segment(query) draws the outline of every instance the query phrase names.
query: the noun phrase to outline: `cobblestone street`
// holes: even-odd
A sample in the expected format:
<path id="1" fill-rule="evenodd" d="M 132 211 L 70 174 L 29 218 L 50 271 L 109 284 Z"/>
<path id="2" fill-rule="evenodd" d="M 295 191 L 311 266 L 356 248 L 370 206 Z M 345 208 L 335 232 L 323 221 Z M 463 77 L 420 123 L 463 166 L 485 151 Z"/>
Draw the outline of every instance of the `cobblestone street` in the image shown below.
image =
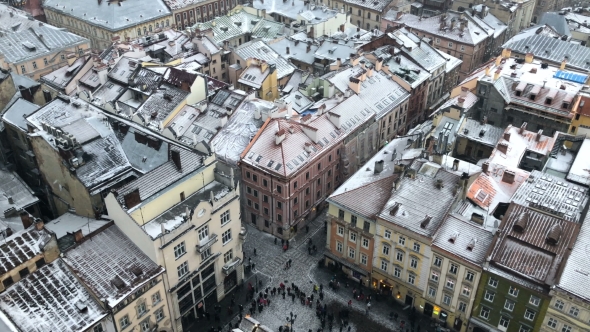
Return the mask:
<path id="1" fill-rule="evenodd" d="M 194 332 L 209 332 L 213 328 L 223 327 L 222 331 L 231 331 L 230 326 L 234 326 L 238 320 L 238 305 L 243 304 L 245 316 L 250 306 L 250 300 L 246 298 L 247 283 L 254 285 L 261 280 L 263 286 L 257 290 L 263 292 L 266 287 L 278 287 L 281 282 L 289 286 L 293 283 L 309 296 L 312 294 L 313 286 L 323 284 L 324 296 L 322 303 L 327 305 L 327 312 L 335 315 L 332 331 L 360 332 L 383 331 L 412 331 L 408 324 L 408 312 L 390 298 L 371 301 L 371 310 L 366 314 L 366 303 L 362 301 L 353 301 L 348 320 L 348 324 L 343 326 L 338 318 L 339 311 L 347 308 L 347 302 L 352 299 L 353 284 L 346 288 L 346 280 L 338 274 L 337 277 L 342 286 L 337 292 L 328 287 L 329 281 L 335 276 L 334 272 L 323 266 L 319 266 L 318 262 L 322 259 L 325 248 L 325 234 L 324 222 L 327 217 L 323 214 L 309 224 L 309 232 L 301 231 L 292 239 L 288 250 L 283 252 L 279 238 L 275 245 L 275 237 L 247 225 L 249 235 L 244 245 L 245 263 L 251 262 L 255 267 L 246 274 L 246 279 L 243 286 L 236 289 L 221 302 L 221 322 L 202 320 L 197 322 L 189 331 Z M 252 317 L 277 332 L 280 326 L 284 326 L 291 312 L 297 317 L 293 326 L 295 331 L 316 332 L 321 327 L 320 320 L 316 315 L 315 302 L 312 308 L 302 305 L 297 298 L 293 301 L 288 295 L 284 299 L 278 294 L 273 296 L 269 295 L 272 304 L 265 307 L 261 313 L 255 312 Z M 428 321 L 422 320 L 414 331 L 435 331 L 428 326 Z M 310 239 L 317 248 L 317 252 L 310 256 L 307 250 L 307 243 Z M 236 299 L 230 315 L 228 309 L 231 305 L 232 295 Z M 389 315 L 395 311 L 399 318 L 395 322 Z M 285 269 L 285 264 L 290 258 L 293 264 L 289 269 Z M 374 294 L 373 290 L 363 287 L 364 294 Z M 406 321 L 404 329 L 400 329 L 400 321 Z M 327 321 L 323 331 L 330 331 Z M 318 294 L 314 294 L 314 301 L 318 298 Z M 257 254 L 253 255 L 255 247 Z M 354 287 L 359 287 L 355 282 Z"/>

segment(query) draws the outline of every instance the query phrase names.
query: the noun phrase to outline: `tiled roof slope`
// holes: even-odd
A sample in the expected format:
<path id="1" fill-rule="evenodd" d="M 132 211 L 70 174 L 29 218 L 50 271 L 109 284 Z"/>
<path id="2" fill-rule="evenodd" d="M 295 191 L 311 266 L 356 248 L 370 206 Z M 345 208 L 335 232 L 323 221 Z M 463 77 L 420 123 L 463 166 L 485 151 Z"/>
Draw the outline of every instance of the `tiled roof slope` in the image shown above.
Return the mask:
<path id="1" fill-rule="evenodd" d="M 557 288 L 573 294 L 581 298 L 586 301 L 590 301 L 590 292 L 587 290 L 590 289 L 590 256 L 588 252 L 588 248 L 590 245 L 590 214 L 589 213 L 582 224 L 579 234 L 569 257 L 561 274 Z"/>
<path id="2" fill-rule="evenodd" d="M 518 204 L 511 204 L 498 231 L 498 237 L 495 242 L 491 255 L 492 262 L 501 268 L 511 271 L 540 284 L 553 285 L 557 283 L 557 274 L 568 252 L 572 247 L 578 235 L 580 226 L 575 223 L 552 217 Z M 549 236 L 557 239 L 557 244 L 550 244 L 548 240 Z M 524 230 L 520 233 L 515 225 L 522 225 Z"/>
<path id="3" fill-rule="evenodd" d="M 79 281 L 62 260 L 58 259 L 29 275 L 0 295 L 0 308 L 21 331 L 36 332 L 58 331 L 63 332 L 79 332 L 86 331 L 107 316 L 107 314 Z"/>
<path id="4" fill-rule="evenodd" d="M 128 238 L 124 235 L 116 225 L 113 225 L 66 252 L 64 260 L 78 276 L 98 297 L 106 299 L 111 307 L 115 306 L 128 295 L 134 292 L 136 288 L 142 285 L 153 277 L 161 273 L 165 270 L 156 264 L 146 255 Z M 125 284 L 120 288 L 114 285 L 113 281 L 116 277 Z M 140 275 L 135 274 L 141 269 Z"/>
<path id="5" fill-rule="evenodd" d="M 452 254 L 462 258 L 474 264 L 481 265 L 485 260 L 487 251 L 492 242 L 493 238 L 492 232 L 479 225 L 465 221 L 450 214 L 442 223 L 433 240 L 433 246 L 444 250 Z M 455 240 L 450 241 L 451 237 Z"/>
<path id="6" fill-rule="evenodd" d="M 1 275 L 26 262 L 30 259 L 41 253 L 41 251 L 46 242 L 50 239 L 51 235 L 46 230 L 38 230 L 34 227 L 30 227 L 15 233 L 3 240 L 3 241 L 0 245 L 0 251 L 2 254 L 0 257 L 0 275 Z"/>
<path id="7" fill-rule="evenodd" d="M 275 64 L 276 66 L 278 80 L 291 74 L 295 71 L 296 67 L 281 56 L 271 48 L 263 41 L 258 41 L 252 41 L 241 45 L 233 50 L 238 55 L 243 59 L 254 58 L 264 60 L 270 64 Z"/>
<path id="8" fill-rule="evenodd" d="M 0 170 L 0 217 L 4 217 L 7 215 L 13 215 L 15 212 L 20 211 L 34 204 L 39 202 L 39 200 L 31 189 L 20 177 L 17 173 Z M 8 199 L 11 198 L 12 202 Z"/>

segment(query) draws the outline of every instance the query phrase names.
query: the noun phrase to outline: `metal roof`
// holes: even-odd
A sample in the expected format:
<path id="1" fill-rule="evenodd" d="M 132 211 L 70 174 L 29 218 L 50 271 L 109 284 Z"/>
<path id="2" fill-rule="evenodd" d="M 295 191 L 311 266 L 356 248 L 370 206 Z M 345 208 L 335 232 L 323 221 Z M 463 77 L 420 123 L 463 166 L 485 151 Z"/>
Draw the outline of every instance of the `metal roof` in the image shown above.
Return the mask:
<path id="1" fill-rule="evenodd" d="M 264 41 L 252 41 L 241 45 L 233 50 L 238 56 L 245 60 L 249 58 L 255 58 L 266 61 L 267 63 L 276 65 L 277 77 L 279 80 L 291 74 L 295 71 L 296 67 L 281 56 Z"/>
<path id="2" fill-rule="evenodd" d="M 486 254 L 493 239 L 493 235 L 490 229 L 485 228 L 472 222 L 465 221 L 452 215 L 450 215 L 445 218 L 437 232 L 433 241 L 433 247 L 442 249 L 473 264 L 479 265 L 485 262 Z"/>

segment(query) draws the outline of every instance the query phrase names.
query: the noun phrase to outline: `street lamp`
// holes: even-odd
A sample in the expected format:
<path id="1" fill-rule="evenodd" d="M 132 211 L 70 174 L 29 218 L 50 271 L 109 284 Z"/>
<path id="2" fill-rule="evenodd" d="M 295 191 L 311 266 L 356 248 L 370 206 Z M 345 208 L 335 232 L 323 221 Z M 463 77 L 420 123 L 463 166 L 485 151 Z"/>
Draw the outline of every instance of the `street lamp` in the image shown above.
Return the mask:
<path id="1" fill-rule="evenodd" d="M 286 318 L 287 321 L 290 325 L 290 332 L 294 332 L 293 326 L 295 321 L 297 318 L 297 314 L 294 315 L 293 312 L 290 312 L 290 318 L 288 315 Z"/>

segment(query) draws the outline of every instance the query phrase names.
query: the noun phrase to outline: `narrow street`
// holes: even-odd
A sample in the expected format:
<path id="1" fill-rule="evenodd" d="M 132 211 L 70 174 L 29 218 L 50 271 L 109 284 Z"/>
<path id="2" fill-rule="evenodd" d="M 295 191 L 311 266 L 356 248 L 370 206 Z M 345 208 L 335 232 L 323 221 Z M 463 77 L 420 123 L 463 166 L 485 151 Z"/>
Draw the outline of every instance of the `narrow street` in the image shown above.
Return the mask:
<path id="1" fill-rule="evenodd" d="M 238 305 L 243 304 L 244 315 L 249 314 L 250 300 L 246 298 L 248 282 L 254 285 L 261 280 L 262 286 L 257 290 L 264 293 L 265 288 L 279 287 L 281 282 L 288 287 L 294 284 L 309 297 L 315 285 L 323 285 L 324 299 L 320 304 L 327 306 L 327 314 L 333 313 L 334 317 L 331 331 L 327 318 L 323 331 L 369 332 L 374 331 L 412 331 L 408 322 L 408 310 L 404 311 L 401 305 L 394 303 L 392 298 L 377 299 L 374 295 L 369 314 L 366 313 L 366 302 L 353 300 L 351 308 L 347 308 L 348 301 L 352 299 L 352 288 L 360 286 L 348 279 L 349 287 L 346 287 L 347 280 L 337 273 L 317 263 L 323 258 L 326 235 L 324 225 L 326 217 L 324 213 L 309 224 L 309 232 L 301 231 L 292 239 L 288 250 L 283 252 L 280 240 L 275 244 L 275 236 L 261 232 L 247 224 L 249 233 L 244 248 L 246 264 L 253 263 L 254 269 L 246 273 L 246 279 L 243 286 L 236 289 L 225 297 L 220 303 L 220 322 L 215 322 L 211 316 L 211 320 L 201 319 L 187 331 L 194 332 L 209 332 L 213 328 L 223 327 L 222 331 L 230 331 L 238 321 Z M 287 295 L 284 300 L 280 294 L 272 296 L 269 292 L 270 305 L 263 308 L 262 312 L 255 311 L 252 317 L 277 332 L 280 326 L 285 326 L 291 313 L 297 316 L 293 325 L 294 331 L 318 331 L 322 323 L 315 310 L 318 294 L 314 294 L 314 304 L 310 307 L 301 304 L 296 297 L 294 301 Z M 414 331 L 435 331 L 429 325 L 429 321 L 421 320 Z M 341 284 L 340 290 L 334 290 L 327 286 L 334 276 Z M 309 239 L 317 246 L 317 252 L 310 256 L 307 249 Z M 348 319 L 339 320 L 339 311 L 350 309 Z M 365 295 L 374 294 L 372 289 L 361 287 Z M 285 263 L 291 258 L 291 267 L 285 270 Z M 389 316 L 394 312 L 398 314 L 397 321 Z M 406 321 L 404 328 L 400 328 L 400 321 Z M 230 304 L 233 295 L 236 304 Z M 231 315 L 227 308 L 232 307 Z M 212 313 L 214 308 L 208 308 Z"/>

